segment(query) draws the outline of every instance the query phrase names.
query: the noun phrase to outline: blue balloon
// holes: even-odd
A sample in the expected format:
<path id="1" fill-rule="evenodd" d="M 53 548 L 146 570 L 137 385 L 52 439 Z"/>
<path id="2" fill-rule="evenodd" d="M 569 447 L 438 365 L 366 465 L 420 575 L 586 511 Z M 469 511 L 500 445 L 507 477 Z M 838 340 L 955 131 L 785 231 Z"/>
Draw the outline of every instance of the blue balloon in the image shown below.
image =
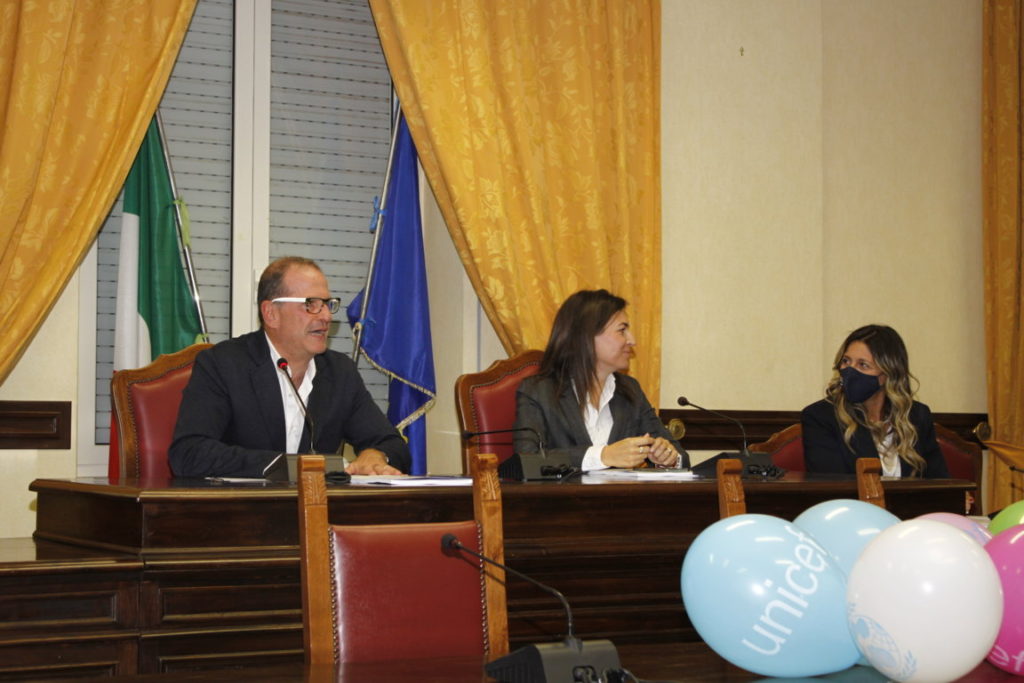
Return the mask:
<path id="1" fill-rule="evenodd" d="M 884 530 L 900 522 L 899 518 L 879 506 L 859 500 L 838 499 L 823 502 L 809 508 L 798 516 L 792 523 L 811 535 L 833 558 L 847 576 L 866 545 Z"/>
<path id="2" fill-rule="evenodd" d="M 721 656 L 737 666 L 762 675 L 791 677 L 820 675 L 847 669 L 857 661 L 859 653 L 847 627 L 845 577 L 822 547 L 806 532 L 781 518 L 750 514 L 724 518 L 705 529 L 693 542 L 683 562 L 681 574 L 682 595 L 689 618 L 704 641 Z"/>

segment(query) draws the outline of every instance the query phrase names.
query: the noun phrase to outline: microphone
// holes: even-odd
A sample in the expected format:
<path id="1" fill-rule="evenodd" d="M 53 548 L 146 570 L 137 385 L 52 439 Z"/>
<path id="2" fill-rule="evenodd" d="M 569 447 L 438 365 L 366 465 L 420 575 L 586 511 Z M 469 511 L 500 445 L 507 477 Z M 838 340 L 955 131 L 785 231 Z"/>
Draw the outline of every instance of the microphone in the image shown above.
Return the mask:
<path id="1" fill-rule="evenodd" d="M 293 395 L 297 401 L 310 434 L 310 452 L 314 454 L 317 452 L 314 443 L 314 425 L 312 420 L 309 416 L 305 403 L 298 392 L 293 383 L 289 371 L 289 365 L 287 360 L 283 357 L 279 357 L 276 362 L 277 368 L 285 377 Z"/>
<path id="2" fill-rule="evenodd" d="M 529 432 L 535 437 L 539 452 L 535 454 L 514 454 L 499 464 L 499 477 L 523 481 L 550 480 L 563 480 L 579 472 L 568 455 L 557 455 L 549 457 L 545 450 L 542 437 L 536 429 L 528 426 L 516 428 L 461 432 L 462 439 L 467 441 L 478 436 L 497 434 L 509 434 L 517 432 Z M 483 444 L 480 448 L 496 444 Z"/>
<path id="3" fill-rule="evenodd" d="M 511 568 L 479 553 L 463 545 L 454 534 L 449 533 L 442 536 L 441 541 L 441 550 L 450 555 L 459 550 L 466 552 L 515 576 L 526 581 L 556 597 L 561 602 L 567 617 L 567 640 L 575 640 L 573 624 L 573 618 L 569 604 L 561 592 Z"/>
<path id="4" fill-rule="evenodd" d="M 747 436 L 743 424 L 737 419 L 717 411 L 705 408 L 689 401 L 685 396 L 681 396 L 676 400 L 681 407 L 691 406 L 697 409 L 720 417 L 735 423 L 740 429 L 742 437 L 743 447 L 740 455 L 744 457 L 749 457 L 750 453 L 748 447 Z"/>
<path id="5" fill-rule="evenodd" d="M 623 672 L 615 645 L 609 640 L 581 641 L 575 636 L 571 608 L 561 592 L 499 562 L 463 545 L 454 534 L 448 533 L 441 536 L 441 551 L 447 555 L 455 555 L 457 551 L 463 551 L 532 584 L 555 597 L 561 602 L 567 618 L 567 633 L 563 642 L 529 645 L 487 664 L 485 668 L 488 675 L 500 681 L 529 681 L 539 683 L 551 683 L 567 681 L 597 681 L 628 680 L 624 678 L 613 679 L 609 674 L 622 676 Z"/>
<path id="6" fill-rule="evenodd" d="M 784 470 L 772 464 L 770 454 L 764 453 L 753 453 L 749 450 L 746 432 L 742 423 L 737 419 L 723 413 L 702 407 L 690 401 L 685 396 L 681 396 L 676 400 L 681 407 L 691 406 L 697 409 L 720 417 L 735 423 L 741 431 L 743 447 L 741 452 L 722 452 L 690 468 L 692 472 L 703 477 L 716 477 L 716 461 L 725 458 L 739 458 L 744 467 L 744 474 L 755 478 L 776 479 L 784 475 Z"/>

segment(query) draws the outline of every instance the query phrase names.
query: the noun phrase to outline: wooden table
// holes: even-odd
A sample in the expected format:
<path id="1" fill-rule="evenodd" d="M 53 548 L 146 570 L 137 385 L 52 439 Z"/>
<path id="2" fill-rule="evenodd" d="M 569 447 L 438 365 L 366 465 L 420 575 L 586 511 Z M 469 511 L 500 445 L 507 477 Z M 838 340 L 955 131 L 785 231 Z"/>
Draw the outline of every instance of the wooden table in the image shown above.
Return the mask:
<path id="1" fill-rule="evenodd" d="M 30 487 L 38 496 L 36 540 L 0 541 L 0 678 L 22 676 L 45 668 L 55 674 L 164 672 L 236 666 L 268 666 L 301 660 L 301 624 L 295 487 L 290 485 L 229 486 L 203 481 L 108 482 L 104 479 L 38 480 Z M 562 591 L 572 605 L 578 634 L 585 638 L 609 638 L 620 646 L 630 643 L 674 643 L 699 640 L 680 602 L 679 569 L 687 548 L 699 532 L 717 519 L 717 494 L 714 480 L 668 483 L 511 483 L 503 486 L 507 563 Z M 472 516 L 469 488 L 335 488 L 329 492 L 330 518 L 333 523 L 383 523 L 462 519 Z M 826 499 L 856 497 L 855 481 L 842 477 L 811 477 L 791 472 L 782 480 L 745 482 L 748 510 L 791 519 L 811 505 Z M 565 620 L 558 603 L 529 585 L 513 580 L 508 587 L 512 646 L 562 637 Z M 964 495 L 974 484 L 956 480 L 896 481 L 884 482 L 889 509 L 902 519 L 933 511 L 962 511 Z"/>

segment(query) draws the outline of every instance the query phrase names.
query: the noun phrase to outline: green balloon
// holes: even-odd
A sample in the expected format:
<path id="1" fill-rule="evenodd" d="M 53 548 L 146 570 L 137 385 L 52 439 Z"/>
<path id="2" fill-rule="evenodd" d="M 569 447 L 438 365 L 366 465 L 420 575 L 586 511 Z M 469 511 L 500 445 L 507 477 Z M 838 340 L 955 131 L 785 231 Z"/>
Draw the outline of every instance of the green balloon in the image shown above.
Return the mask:
<path id="1" fill-rule="evenodd" d="M 994 517 L 989 525 L 988 530 L 993 536 L 1006 529 L 1019 525 L 1024 524 L 1024 500 L 1020 500 L 1008 506 L 1001 511 Z"/>

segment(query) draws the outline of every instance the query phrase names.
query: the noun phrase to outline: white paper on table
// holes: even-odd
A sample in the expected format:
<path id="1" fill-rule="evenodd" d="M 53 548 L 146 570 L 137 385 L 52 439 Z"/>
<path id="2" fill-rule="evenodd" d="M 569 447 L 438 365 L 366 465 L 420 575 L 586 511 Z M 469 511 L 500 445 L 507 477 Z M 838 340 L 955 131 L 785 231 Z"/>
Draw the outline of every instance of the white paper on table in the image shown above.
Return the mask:
<path id="1" fill-rule="evenodd" d="M 589 471 L 583 475 L 584 480 L 589 478 L 593 481 L 674 481 L 691 480 L 700 478 L 689 469 L 654 468 L 636 469 L 619 469 L 609 468 L 609 469 Z"/>
<path id="2" fill-rule="evenodd" d="M 443 486 L 472 486 L 472 478 L 459 476 L 429 476 L 383 475 L 351 475 L 351 485 L 374 486 L 393 486 L 416 487 Z"/>

